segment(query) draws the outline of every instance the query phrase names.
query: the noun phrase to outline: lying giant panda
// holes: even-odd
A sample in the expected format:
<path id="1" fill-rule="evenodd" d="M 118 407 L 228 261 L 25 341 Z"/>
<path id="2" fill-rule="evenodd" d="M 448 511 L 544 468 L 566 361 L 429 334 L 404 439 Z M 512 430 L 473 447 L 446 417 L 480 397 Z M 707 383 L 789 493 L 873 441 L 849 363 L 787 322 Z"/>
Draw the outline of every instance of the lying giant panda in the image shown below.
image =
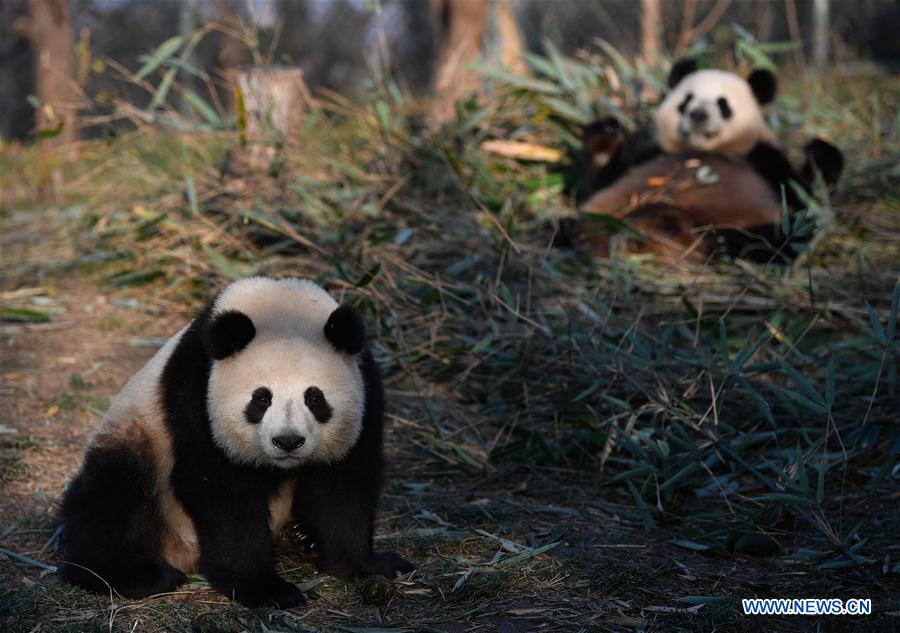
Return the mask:
<path id="1" fill-rule="evenodd" d="M 232 283 L 216 296 L 191 323 L 171 338 L 115 399 L 87 449 L 83 465 L 65 493 L 61 511 L 60 572 L 65 580 L 95 591 L 138 597 L 174 590 L 188 575 L 200 571 L 215 589 L 251 607 L 275 604 L 285 609 L 305 602 L 300 589 L 276 575 L 273 542 L 287 522 L 294 518 L 317 545 L 320 568 L 346 580 L 376 573 L 388 576 L 413 569 L 396 554 L 372 552 L 374 518 L 382 480 L 382 435 L 383 391 L 378 371 L 366 346 L 363 320 L 351 306 L 339 305 L 321 288 L 308 280 L 252 278 Z"/>
<path id="2" fill-rule="evenodd" d="M 649 239 L 641 243 L 629 239 L 628 251 L 654 251 L 668 258 L 680 257 L 687 248 L 697 259 L 724 250 L 730 255 L 761 261 L 790 259 L 792 253 L 786 242 L 810 237 L 780 235 L 782 196 L 793 212 L 804 206 L 792 182 L 809 192 L 818 169 L 827 185 L 835 183 L 844 165 L 841 151 L 819 138 L 805 145 L 806 162 L 799 172 L 793 169 L 786 155 L 776 146 L 761 109 L 776 97 L 776 77 L 768 70 L 755 70 L 746 80 L 733 73 L 720 70 L 699 70 L 694 60 L 682 60 L 673 66 L 668 81 L 671 90 L 655 112 L 656 146 L 630 142 L 619 122 L 611 118 L 594 122 L 584 130 L 584 149 L 588 167 L 588 184 L 593 194 L 580 209 L 583 213 L 604 215 L 632 223 Z M 587 219 L 579 227 L 580 238 L 605 254 L 609 236 L 598 230 L 597 222 Z"/>

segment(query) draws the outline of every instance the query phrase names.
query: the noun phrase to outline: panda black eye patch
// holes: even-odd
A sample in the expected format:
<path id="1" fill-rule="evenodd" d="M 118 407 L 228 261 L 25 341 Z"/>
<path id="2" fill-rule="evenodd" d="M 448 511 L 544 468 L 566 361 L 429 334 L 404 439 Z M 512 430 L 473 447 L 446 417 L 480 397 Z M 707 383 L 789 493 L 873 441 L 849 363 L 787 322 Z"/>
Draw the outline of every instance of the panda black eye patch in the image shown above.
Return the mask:
<path id="1" fill-rule="evenodd" d="M 721 113 L 721 116 L 725 119 L 731 118 L 733 113 L 730 107 L 728 101 L 723 97 L 721 97 L 716 101 Z"/>
<path id="2" fill-rule="evenodd" d="M 693 97 L 693 93 L 688 93 L 681 103 L 678 107 L 678 111 L 683 114 Z"/>
<path id="3" fill-rule="evenodd" d="M 318 387 L 311 386 L 304 392 L 304 402 L 319 423 L 325 423 L 332 417 L 332 410 L 323 393 Z"/>
<path id="4" fill-rule="evenodd" d="M 272 398 L 272 393 L 267 387 L 258 387 L 253 393 L 249 402 L 246 407 L 244 412 L 248 422 L 252 424 L 258 424 L 262 419 L 267 409 L 271 406 Z"/>

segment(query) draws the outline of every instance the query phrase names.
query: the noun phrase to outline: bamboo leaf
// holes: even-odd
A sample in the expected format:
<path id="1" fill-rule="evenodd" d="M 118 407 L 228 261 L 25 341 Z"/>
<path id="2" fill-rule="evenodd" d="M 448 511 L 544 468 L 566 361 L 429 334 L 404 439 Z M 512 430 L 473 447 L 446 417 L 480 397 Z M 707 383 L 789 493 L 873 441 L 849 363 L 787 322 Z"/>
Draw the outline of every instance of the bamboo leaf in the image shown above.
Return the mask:
<path id="1" fill-rule="evenodd" d="M 154 93 L 149 105 L 146 109 L 146 111 L 152 114 L 156 108 L 165 102 L 175 77 L 177 71 L 174 69 L 170 69 L 165 74 L 162 80 Z"/>
<path id="2" fill-rule="evenodd" d="M 880 321 L 879 316 L 869 302 L 866 299 L 865 304 L 871 321 L 873 333 L 878 341 L 883 344 L 887 343 L 888 339 Z"/>
<path id="3" fill-rule="evenodd" d="M 808 409 L 817 413 L 823 414 L 827 412 L 824 403 L 816 402 L 794 391 L 787 389 L 775 387 L 782 395 Z"/>
<path id="4" fill-rule="evenodd" d="M 898 315 L 898 310 L 900 310 L 900 280 L 895 285 L 892 293 L 892 297 L 888 325 L 887 336 L 888 340 L 892 341 L 896 333 L 896 327 Z"/>
<path id="5" fill-rule="evenodd" d="M 381 263 L 379 262 L 372 266 L 354 285 L 358 288 L 364 288 L 370 284 L 375 278 L 379 272 L 381 268 Z"/>
<path id="6" fill-rule="evenodd" d="M 656 530 L 656 525 L 649 508 L 637 489 L 631 481 L 627 479 L 626 483 L 632 494 L 643 522 L 646 531 L 650 534 L 654 533 Z"/>
<path id="7" fill-rule="evenodd" d="M 35 133 L 37 139 L 40 140 L 53 138 L 61 134 L 65 126 L 65 120 L 60 119 L 57 124 L 57 125 L 51 128 L 46 128 L 38 129 Z"/>
<path id="8" fill-rule="evenodd" d="M 37 322 L 47 322 L 51 320 L 50 314 L 34 309 L 18 307 L 3 307 L 0 316 L 3 321 L 32 323 Z"/>
<path id="9" fill-rule="evenodd" d="M 498 563 L 502 566 L 510 566 L 540 555 L 558 546 L 561 543 L 557 541 L 535 548 L 531 548 L 502 560 Z"/>
<path id="10" fill-rule="evenodd" d="M 824 500 L 825 482 L 825 478 L 827 470 L 827 467 L 824 461 L 819 465 L 817 477 L 816 503 L 821 504 Z"/>
<path id="11" fill-rule="evenodd" d="M 680 547 L 694 551 L 706 551 L 712 548 L 713 546 L 699 543 L 685 539 L 676 539 L 671 542 Z"/>
<path id="12" fill-rule="evenodd" d="M 807 505 L 812 505 L 814 501 L 808 498 L 785 493 L 772 493 L 759 496 L 755 498 L 757 501 L 766 502 L 787 503 L 806 506 Z"/>
<path id="13" fill-rule="evenodd" d="M 181 48 L 183 41 L 181 36 L 176 35 L 162 42 L 153 53 L 141 57 L 144 62 L 144 64 L 133 77 L 137 80 L 142 80 L 164 63 Z"/>
<path id="14" fill-rule="evenodd" d="M 185 180 L 186 194 L 191 212 L 196 215 L 200 215 L 197 193 L 195 179 L 191 176 L 187 176 Z"/>
<path id="15" fill-rule="evenodd" d="M 700 464 L 697 462 L 692 462 L 681 469 L 661 485 L 659 489 L 661 491 L 666 490 L 682 479 L 693 473 L 700 468 Z"/>
<path id="16" fill-rule="evenodd" d="M 186 89 L 183 94 L 188 103 L 211 125 L 216 128 L 223 128 L 223 122 L 216 111 L 209 103 L 190 89 Z"/>
<path id="17" fill-rule="evenodd" d="M 835 396 L 835 381 L 834 358 L 833 355 L 829 360 L 827 368 L 826 379 L 825 402 L 826 407 L 830 412 L 833 407 Z"/>
<path id="18" fill-rule="evenodd" d="M 750 397 L 759 412 L 771 425 L 775 424 L 774 418 L 772 414 L 771 409 L 768 404 L 759 394 L 747 379 L 741 376 L 737 379 L 739 383 Z"/>
<path id="19" fill-rule="evenodd" d="M 232 261 L 215 251 L 206 243 L 202 243 L 201 247 L 212 265 L 224 276 L 234 280 L 238 280 L 253 274 L 255 267 L 247 264 Z"/>
<path id="20" fill-rule="evenodd" d="M 807 379 L 788 363 L 780 359 L 779 363 L 781 367 L 803 391 L 807 398 L 820 405 L 824 408 L 825 402 L 823 398 Z"/>
<path id="21" fill-rule="evenodd" d="M 795 462 L 798 472 L 799 489 L 805 494 L 809 494 L 809 482 L 801 449 L 799 443 L 797 444 L 795 452 Z"/>

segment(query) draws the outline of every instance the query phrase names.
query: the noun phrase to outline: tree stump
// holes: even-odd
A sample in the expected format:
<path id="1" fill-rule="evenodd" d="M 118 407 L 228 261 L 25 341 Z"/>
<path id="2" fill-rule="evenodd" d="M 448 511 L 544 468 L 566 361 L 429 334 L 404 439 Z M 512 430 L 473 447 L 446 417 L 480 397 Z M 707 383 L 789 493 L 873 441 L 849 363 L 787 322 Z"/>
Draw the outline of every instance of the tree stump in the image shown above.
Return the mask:
<path id="1" fill-rule="evenodd" d="M 230 171 L 239 174 L 262 172 L 273 174 L 278 171 L 278 165 L 282 162 L 284 149 L 297 149 L 300 144 L 299 134 L 301 125 L 312 98 L 303 79 L 302 69 L 295 67 L 246 67 L 234 71 L 233 80 L 238 139 L 230 161 Z"/>

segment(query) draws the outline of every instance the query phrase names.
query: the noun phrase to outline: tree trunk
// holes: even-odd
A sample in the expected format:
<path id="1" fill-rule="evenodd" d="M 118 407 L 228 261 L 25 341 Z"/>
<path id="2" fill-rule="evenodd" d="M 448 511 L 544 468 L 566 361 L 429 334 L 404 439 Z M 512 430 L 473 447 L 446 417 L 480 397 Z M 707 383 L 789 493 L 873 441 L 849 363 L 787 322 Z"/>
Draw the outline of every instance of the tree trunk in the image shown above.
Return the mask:
<path id="1" fill-rule="evenodd" d="M 60 147 L 74 141 L 77 136 L 75 127 L 78 102 L 78 94 L 74 76 L 75 69 L 74 40 L 71 28 L 69 0 L 29 0 L 29 17 L 16 25 L 16 30 L 22 32 L 31 40 L 35 53 L 35 80 L 37 95 L 41 105 L 36 115 L 36 129 L 46 134 L 46 146 Z"/>
<path id="2" fill-rule="evenodd" d="M 218 65 L 224 76 L 228 76 L 231 71 L 243 65 L 247 58 L 245 46 L 235 34 L 235 21 L 241 19 L 240 10 L 243 5 L 237 5 L 229 0 L 216 0 L 215 9 L 215 18 L 219 25 L 229 32 L 219 32 L 218 37 L 218 52 L 217 57 Z M 282 20 L 282 28 L 287 24 L 282 13 L 282 9 L 280 5 L 278 15 Z"/>
<path id="3" fill-rule="evenodd" d="M 509 0 L 494 0 L 492 4 L 491 18 L 492 26 L 492 38 L 494 42 L 494 55 L 505 69 L 513 73 L 522 75 L 528 73 L 528 68 L 522 55 L 526 48 L 522 34 L 518 24 L 513 6 Z"/>
<path id="4" fill-rule="evenodd" d="M 434 81 L 434 97 L 430 108 L 429 119 L 433 126 L 449 120 L 453 117 L 457 100 L 467 94 L 478 91 L 480 80 L 476 72 L 466 67 L 476 60 L 482 49 L 483 40 L 487 24 L 488 4 L 487 0 L 433 0 L 432 5 L 437 21 L 438 55 Z"/>
<path id="5" fill-rule="evenodd" d="M 235 97 L 238 134 L 238 145 L 233 152 L 230 168 L 235 173 L 260 172 L 274 173 L 283 148 L 297 149 L 300 143 L 299 134 L 301 125 L 311 98 L 303 78 L 302 69 L 294 67 L 247 67 L 234 72 Z"/>
<path id="6" fill-rule="evenodd" d="M 661 38 L 661 5 L 660 0 L 641 0 L 641 29 L 642 33 L 641 42 L 641 50 L 642 56 L 645 62 L 649 62 L 652 58 L 659 54 Z"/>
<path id="7" fill-rule="evenodd" d="M 820 71 L 824 69 L 828 62 L 829 13 L 830 8 L 830 4 L 829 0 L 814 0 L 813 7 L 813 32 L 812 36 L 813 42 L 813 59 L 816 69 Z"/>
<path id="8" fill-rule="evenodd" d="M 241 8 L 244 4 L 236 4 L 230 0 L 215 0 L 213 19 L 218 28 L 214 41 L 217 49 L 215 74 L 217 79 L 213 87 L 209 89 L 218 110 L 232 112 L 235 102 L 233 88 L 235 84 L 237 70 L 248 62 L 247 50 L 238 33 L 239 23 L 242 18 Z"/>

